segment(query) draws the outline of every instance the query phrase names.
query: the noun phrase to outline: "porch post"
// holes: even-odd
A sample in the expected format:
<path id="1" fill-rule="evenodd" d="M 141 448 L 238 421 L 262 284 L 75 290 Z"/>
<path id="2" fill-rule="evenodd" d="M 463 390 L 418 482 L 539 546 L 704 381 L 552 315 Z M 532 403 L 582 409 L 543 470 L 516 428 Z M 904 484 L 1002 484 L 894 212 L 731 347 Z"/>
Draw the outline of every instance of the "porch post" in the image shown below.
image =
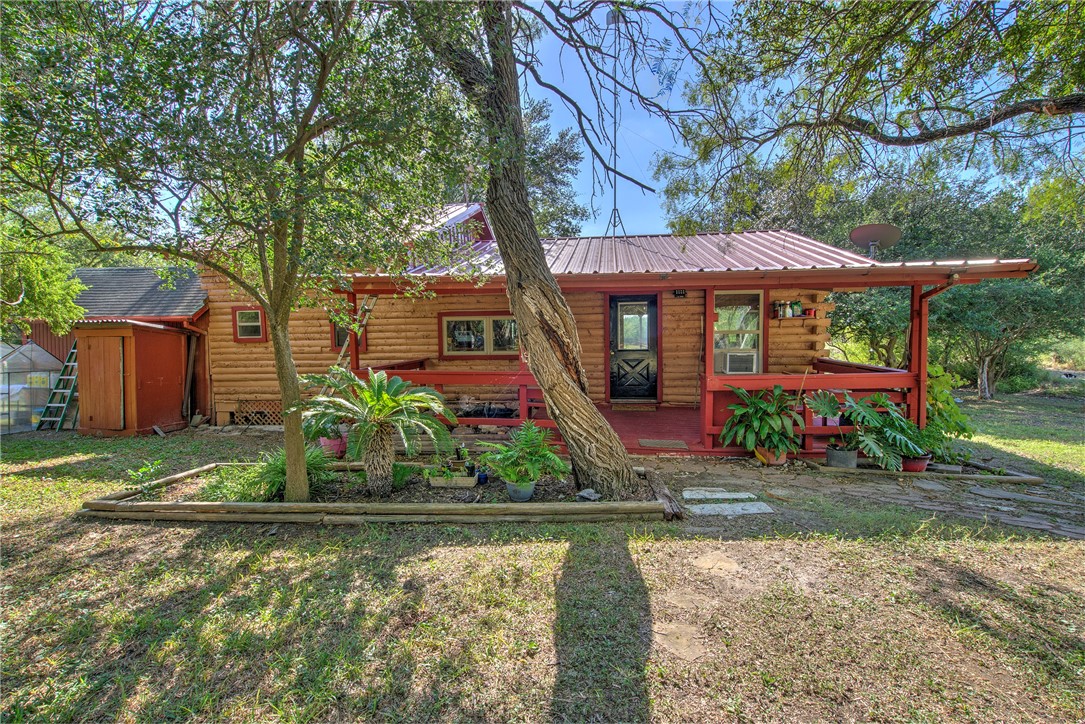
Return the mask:
<path id="1" fill-rule="evenodd" d="M 358 335 L 352 326 L 348 336 L 348 343 L 350 346 L 350 365 L 352 371 L 359 369 L 360 364 L 358 347 Z M 356 293 L 352 292 L 348 295 L 348 299 L 353 312 L 354 321 L 356 322 L 358 317 L 357 311 L 357 297 Z"/>
<path id="2" fill-rule="evenodd" d="M 921 427 L 925 427 L 927 419 L 926 402 L 928 373 L 927 369 L 928 327 L 928 298 L 924 296 L 922 285 L 913 285 L 912 289 L 910 311 L 909 371 L 917 375 L 916 386 L 909 392 L 908 398 L 911 418 Z"/>
<path id="3" fill-rule="evenodd" d="M 714 445 L 713 435 L 709 431 L 714 417 L 713 412 L 714 394 L 707 389 L 707 381 L 713 373 L 714 339 L 713 331 L 715 318 L 715 309 L 714 305 L 715 287 L 705 287 L 704 292 L 705 301 L 704 326 L 705 341 L 704 346 L 704 363 L 703 374 L 701 378 L 701 437 L 706 449 L 711 449 Z"/>

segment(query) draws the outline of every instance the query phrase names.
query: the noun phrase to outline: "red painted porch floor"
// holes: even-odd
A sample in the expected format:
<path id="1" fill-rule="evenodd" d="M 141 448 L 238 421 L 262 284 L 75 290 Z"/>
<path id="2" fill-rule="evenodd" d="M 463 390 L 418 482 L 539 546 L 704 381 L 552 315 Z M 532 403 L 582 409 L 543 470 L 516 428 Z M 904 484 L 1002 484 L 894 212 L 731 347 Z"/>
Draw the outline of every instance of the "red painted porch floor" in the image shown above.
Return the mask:
<path id="1" fill-rule="evenodd" d="M 655 409 L 625 410 L 601 406 L 600 411 L 615 430 L 629 452 L 637 454 L 721 455 L 723 451 L 706 449 L 700 436 L 700 410 L 696 408 L 661 407 Z M 641 440 L 679 440 L 685 443 L 688 449 L 678 449 L 670 447 L 648 447 L 641 444 Z"/>

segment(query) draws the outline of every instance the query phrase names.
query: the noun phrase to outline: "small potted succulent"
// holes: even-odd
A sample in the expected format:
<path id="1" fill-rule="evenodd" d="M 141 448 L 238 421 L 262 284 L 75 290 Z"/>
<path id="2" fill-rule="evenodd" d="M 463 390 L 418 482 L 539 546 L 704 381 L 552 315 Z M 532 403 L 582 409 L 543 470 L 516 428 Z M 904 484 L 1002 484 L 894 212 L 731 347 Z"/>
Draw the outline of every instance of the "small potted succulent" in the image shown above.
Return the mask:
<path id="1" fill-rule="evenodd" d="M 569 466 L 558 456 L 556 447 L 550 443 L 550 431 L 539 427 L 528 419 L 509 433 L 509 443 L 479 443 L 489 450 L 480 457 L 487 469 L 505 482 L 510 499 L 515 502 L 525 502 L 531 499 L 538 479 L 548 475 L 559 476 L 568 474 Z"/>
<path id="2" fill-rule="evenodd" d="M 799 398 L 784 391 L 782 385 L 775 385 L 772 391 L 762 390 L 753 393 L 728 384 L 740 401 L 727 406 L 733 412 L 724 425 L 719 437 L 723 444 L 736 443 L 754 454 L 764 465 L 775 466 L 785 464 L 788 452 L 797 452 L 800 433 L 804 428 L 803 420 L 794 408 Z"/>

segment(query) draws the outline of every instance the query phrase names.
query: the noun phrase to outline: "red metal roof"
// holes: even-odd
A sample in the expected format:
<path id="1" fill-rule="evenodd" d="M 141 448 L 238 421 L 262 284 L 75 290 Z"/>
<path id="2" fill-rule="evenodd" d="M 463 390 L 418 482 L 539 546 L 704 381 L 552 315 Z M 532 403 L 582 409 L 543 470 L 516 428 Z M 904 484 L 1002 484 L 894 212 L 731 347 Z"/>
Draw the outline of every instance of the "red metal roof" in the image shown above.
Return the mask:
<path id="1" fill-rule="evenodd" d="M 867 268 L 880 265 L 864 256 L 784 230 L 732 233 L 705 233 L 684 236 L 670 235 L 641 235 L 617 237 L 579 237 L 542 239 L 548 264 L 555 275 L 702 272 Z M 495 241 L 481 241 L 472 246 L 472 260 L 484 273 L 501 275 L 503 270 Z M 418 265 L 407 272 L 415 275 L 438 276 L 469 272 L 472 263 L 465 261 L 464 265 L 452 269 L 442 266 Z"/>

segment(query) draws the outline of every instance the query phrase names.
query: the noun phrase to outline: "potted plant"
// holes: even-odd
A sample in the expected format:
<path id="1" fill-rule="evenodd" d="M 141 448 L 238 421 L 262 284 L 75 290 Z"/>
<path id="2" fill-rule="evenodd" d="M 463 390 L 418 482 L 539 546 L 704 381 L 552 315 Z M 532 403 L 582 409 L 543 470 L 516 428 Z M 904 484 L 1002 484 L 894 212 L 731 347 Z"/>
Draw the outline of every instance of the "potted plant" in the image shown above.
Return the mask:
<path id="1" fill-rule="evenodd" d="M 306 439 L 317 442 L 328 456 L 341 459 L 345 456 L 347 447 L 347 437 L 338 420 L 332 419 L 319 419 L 311 417 L 303 420 L 303 429 Z"/>
<path id="2" fill-rule="evenodd" d="M 781 465 L 786 462 L 787 454 L 798 450 L 799 434 L 804 428 L 803 420 L 793 407 L 799 398 L 784 391 L 782 385 L 775 385 L 772 391 L 762 390 L 751 393 L 741 388 L 728 385 L 740 401 L 727 406 L 733 413 L 725 424 L 718 439 L 724 444 L 729 444 L 733 441 L 754 454 L 765 465 Z"/>
<path id="3" fill-rule="evenodd" d="M 846 410 L 847 402 L 843 405 L 834 393 L 827 390 L 821 390 L 808 395 L 803 402 L 815 414 L 821 417 L 835 419 L 839 437 L 830 437 L 826 452 L 826 464 L 830 467 L 857 468 L 859 445 L 858 438 L 855 432 L 844 433 L 842 429 L 843 425 L 851 425 L 852 421 Z M 846 400 L 851 400 L 850 396 L 846 396 Z"/>
<path id="4" fill-rule="evenodd" d="M 925 455 L 925 450 L 916 443 L 918 428 L 904 416 L 899 405 L 893 402 L 885 392 L 878 392 L 857 400 L 845 392 L 842 407 L 854 428 L 853 432 L 847 434 L 847 444 L 852 444 L 884 469 L 901 471 L 904 456 L 917 457 Z M 808 402 L 819 415 L 829 411 L 828 399 L 823 397 L 813 402 L 809 402 L 815 395 L 807 398 Z M 839 415 L 841 403 L 837 402 Z"/>
<path id="5" fill-rule="evenodd" d="M 388 377 L 387 372 L 370 370 L 367 379 L 361 379 L 345 368 L 333 366 L 327 375 L 307 375 L 302 377 L 303 384 L 323 388 L 324 392 L 301 404 L 303 423 L 318 431 L 343 421 L 350 425 L 348 434 L 348 452 L 352 458 L 361 460 L 366 476 L 366 491 L 373 495 L 388 495 L 392 490 L 396 435 L 401 439 L 408 455 L 414 454 L 420 437 L 424 435 L 432 440 L 436 449 L 447 453 L 451 450 L 452 442 L 448 429 L 438 416 L 443 416 L 455 425 L 456 417 L 446 406 L 443 396 L 430 388 L 414 387 L 399 377 Z"/>
<path id="6" fill-rule="evenodd" d="M 516 502 L 525 502 L 532 497 L 536 483 L 542 477 L 548 475 L 566 475 L 570 468 L 557 454 L 556 447 L 550 443 L 550 431 L 539 427 L 529 419 L 509 433 L 509 443 L 479 443 L 490 450 L 481 456 L 481 461 L 487 466 L 487 470 L 504 480 L 510 499 Z"/>
<path id="7" fill-rule="evenodd" d="M 909 420 L 907 424 L 902 428 L 912 446 L 902 450 L 901 470 L 907 472 L 924 472 L 932 459 L 937 453 L 946 449 L 948 439 L 944 432 L 935 424 L 929 423 L 923 430 Z M 922 455 L 915 455 L 916 448 L 922 451 Z"/>

